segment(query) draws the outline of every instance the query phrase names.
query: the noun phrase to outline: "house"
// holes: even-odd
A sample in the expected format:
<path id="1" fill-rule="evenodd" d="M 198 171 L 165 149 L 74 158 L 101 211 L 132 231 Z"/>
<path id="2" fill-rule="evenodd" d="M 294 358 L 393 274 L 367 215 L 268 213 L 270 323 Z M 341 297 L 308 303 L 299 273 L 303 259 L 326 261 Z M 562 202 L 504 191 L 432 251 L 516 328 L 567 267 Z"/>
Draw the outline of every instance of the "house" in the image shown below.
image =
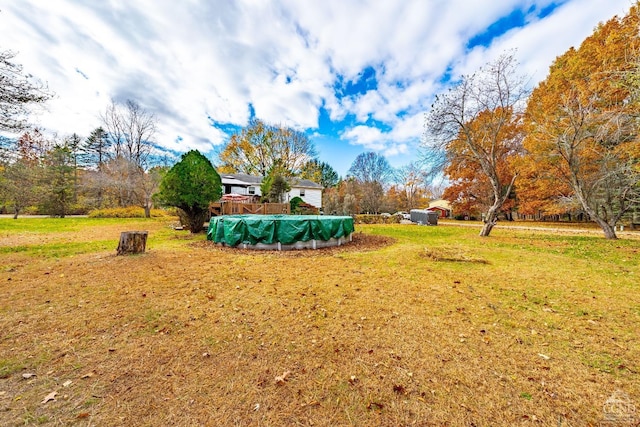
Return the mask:
<path id="1" fill-rule="evenodd" d="M 223 194 L 236 194 L 244 196 L 250 196 L 257 200 L 262 196 L 260 187 L 263 177 L 244 174 L 220 174 L 223 188 Z M 291 188 L 286 197 L 287 202 L 296 197 L 302 198 L 305 202 L 318 208 L 322 207 L 322 186 L 309 180 L 297 178 L 289 178 L 288 182 Z"/>
<path id="2" fill-rule="evenodd" d="M 430 202 L 429 206 L 427 210 L 440 212 L 439 218 L 452 218 L 452 210 L 451 205 L 448 200 L 440 199 Z"/>

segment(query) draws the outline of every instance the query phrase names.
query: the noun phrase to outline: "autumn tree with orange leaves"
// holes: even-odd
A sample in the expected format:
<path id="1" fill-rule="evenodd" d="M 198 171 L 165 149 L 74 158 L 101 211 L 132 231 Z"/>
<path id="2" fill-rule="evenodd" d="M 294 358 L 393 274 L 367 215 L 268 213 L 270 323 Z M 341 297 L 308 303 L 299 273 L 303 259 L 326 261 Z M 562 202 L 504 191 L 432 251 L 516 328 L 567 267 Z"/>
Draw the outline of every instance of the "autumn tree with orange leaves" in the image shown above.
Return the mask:
<path id="1" fill-rule="evenodd" d="M 438 96 L 427 117 L 424 147 L 427 152 L 443 152 L 445 161 L 445 172 L 459 190 L 455 198 L 475 197 L 482 202 L 479 206 L 485 209 L 482 229 L 479 236 L 488 236 L 497 221 L 497 216 L 512 192 L 517 175 L 513 159 L 520 155 L 524 135 L 522 131 L 522 113 L 527 94 L 525 78 L 517 73 L 517 62 L 513 54 L 506 53 L 470 76 L 465 76 L 448 92 Z"/>
<path id="2" fill-rule="evenodd" d="M 521 143 L 523 137 L 521 117 L 508 112 L 497 111 L 493 113 L 484 112 L 479 115 L 474 122 L 468 125 L 468 130 L 480 140 L 488 141 L 494 138 L 498 141 L 495 146 L 486 151 L 492 150 L 490 174 L 483 173 L 483 165 L 468 147 L 464 137 L 456 139 L 449 144 L 447 154 L 449 160 L 444 172 L 452 184 L 444 192 L 443 198 L 451 201 L 454 211 L 474 215 L 489 211 L 495 202 L 495 194 L 490 175 L 495 174 L 494 178 L 503 189 L 500 193 L 502 203 L 497 207 L 496 214 L 503 211 L 507 217 L 511 219 L 511 212 L 514 207 L 513 184 L 516 176 L 514 161 L 520 153 Z M 495 115 L 510 117 L 510 120 L 502 125 L 495 135 L 487 135 L 493 128 L 490 122 L 495 119 Z"/>
<path id="3" fill-rule="evenodd" d="M 600 226 L 608 239 L 616 239 L 615 226 L 627 212 L 638 207 L 638 195 L 640 191 L 640 163 L 638 133 L 638 119 L 640 111 L 639 59 L 640 37 L 638 33 L 640 22 L 638 3 L 624 18 L 616 17 L 601 25 L 581 45 L 578 50 L 572 48 L 554 62 L 547 78 L 533 91 L 528 104 L 526 117 L 527 135 L 525 146 L 528 153 L 525 158 L 526 184 L 519 188 L 519 197 L 523 200 L 522 211 L 534 210 L 557 211 L 572 201 Z"/>

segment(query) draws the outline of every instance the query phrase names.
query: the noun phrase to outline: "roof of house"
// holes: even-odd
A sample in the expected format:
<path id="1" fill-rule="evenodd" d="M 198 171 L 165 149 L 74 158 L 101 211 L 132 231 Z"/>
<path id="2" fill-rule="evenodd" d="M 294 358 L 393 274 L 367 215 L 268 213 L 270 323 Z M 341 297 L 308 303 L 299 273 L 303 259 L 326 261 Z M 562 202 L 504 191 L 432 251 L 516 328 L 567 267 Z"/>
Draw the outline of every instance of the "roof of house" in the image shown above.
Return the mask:
<path id="1" fill-rule="evenodd" d="M 262 177 L 245 174 L 221 174 L 221 180 L 223 184 L 238 185 L 260 185 L 262 181 Z M 291 186 L 307 188 L 322 189 L 322 186 L 310 180 L 297 178 L 291 178 L 287 180 Z"/>
<path id="2" fill-rule="evenodd" d="M 438 208 L 445 209 L 450 211 L 451 209 L 451 205 L 449 201 L 442 199 L 438 199 L 440 200 L 435 200 L 430 202 L 429 204 L 429 208 Z"/>
<path id="3" fill-rule="evenodd" d="M 290 178 L 289 181 L 290 185 L 297 187 L 313 188 L 322 189 L 323 187 L 319 184 L 307 179 L 294 178 Z"/>
<path id="4" fill-rule="evenodd" d="M 221 180 L 223 184 L 228 184 L 251 185 L 259 185 L 262 181 L 262 177 L 254 176 L 246 174 L 221 174 Z"/>

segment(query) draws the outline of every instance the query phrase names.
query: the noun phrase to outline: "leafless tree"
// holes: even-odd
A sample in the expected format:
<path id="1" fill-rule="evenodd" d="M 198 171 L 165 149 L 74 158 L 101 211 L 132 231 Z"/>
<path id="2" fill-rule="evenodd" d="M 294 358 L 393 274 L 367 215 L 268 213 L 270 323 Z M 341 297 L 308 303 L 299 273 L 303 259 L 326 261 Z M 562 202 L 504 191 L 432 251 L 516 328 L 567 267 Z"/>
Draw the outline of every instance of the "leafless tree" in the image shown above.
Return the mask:
<path id="1" fill-rule="evenodd" d="M 145 210 L 145 214 L 149 216 L 151 205 L 151 192 L 157 184 L 150 180 L 147 172 L 149 156 L 153 150 L 153 140 L 156 130 L 156 119 L 154 115 L 144 110 L 134 101 L 128 100 L 123 104 L 119 104 L 114 101 L 108 106 L 102 117 L 103 124 L 108 136 L 110 150 L 112 151 L 110 160 L 102 165 L 101 172 L 108 176 L 112 193 L 120 206 L 141 205 Z"/>
<path id="2" fill-rule="evenodd" d="M 39 196 L 39 191 L 38 183 L 41 170 L 40 166 L 20 158 L 5 166 L 0 180 L 0 194 L 7 203 L 13 209 L 14 219 L 17 219 L 19 214 L 25 209 L 37 201 Z"/>
<path id="3" fill-rule="evenodd" d="M 555 162 L 547 162 L 557 172 L 556 176 L 570 185 L 575 199 L 592 220 L 600 226 L 607 239 L 616 239 L 615 227 L 622 217 L 637 207 L 640 196 L 640 173 L 638 169 L 639 158 L 632 151 L 637 145 L 638 130 L 637 116 L 625 108 L 606 110 L 598 107 L 592 100 L 582 101 L 578 95 L 564 97 L 562 108 L 563 115 L 545 125 L 538 123 L 538 132 L 544 132 L 550 142 L 549 151 L 543 154 L 559 160 Z"/>
<path id="4" fill-rule="evenodd" d="M 132 163 L 142 169 L 146 169 L 148 158 L 153 148 L 153 140 L 156 130 L 156 117 L 152 114 L 141 108 L 135 101 L 127 100 L 123 105 L 112 101 L 101 118 L 111 143 L 111 148 L 114 152 L 114 157 L 121 157 Z"/>
<path id="5" fill-rule="evenodd" d="M 351 194 L 359 194 L 358 202 L 361 212 L 378 213 L 383 205 L 385 188 L 384 187 L 393 175 L 393 170 L 384 156 L 373 152 L 366 152 L 358 155 L 348 171 L 348 178 L 352 178 L 352 183 L 358 187 L 358 191 Z"/>
<path id="6" fill-rule="evenodd" d="M 348 176 L 350 176 L 361 182 L 377 182 L 384 185 L 393 175 L 393 170 L 384 156 L 373 152 L 366 152 L 358 155 L 348 171 Z"/>
<path id="7" fill-rule="evenodd" d="M 138 181 L 134 191 L 138 202 L 143 208 L 145 212 L 145 217 L 148 218 L 151 216 L 151 210 L 153 206 L 152 196 L 158 191 L 163 174 L 167 168 L 159 167 L 153 167 L 148 171 L 138 176 Z"/>
<path id="8" fill-rule="evenodd" d="M 394 171 L 394 180 L 401 188 L 404 193 L 404 197 L 406 201 L 406 209 L 409 210 L 419 207 L 419 203 L 427 192 L 426 187 L 426 183 L 429 175 L 421 168 L 419 162 L 412 162 L 400 168 L 399 168 Z"/>
<path id="9" fill-rule="evenodd" d="M 518 124 L 528 93 L 525 78 L 517 73 L 517 62 L 513 54 L 506 53 L 471 75 L 465 76 L 447 92 L 438 96 L 426 118 L 426 130 L 424 148 L 427 153 L 445 153 L 447 162 L 455 161 L 478 164 L 481 172 L 489 180 L 493 194 L 493 203 L 485 214 L 484 224 L 480 236 L 488 236 L 497 221 L 497 213 L 511 192 L 518 173 L 505 174 L 504 167 L 506 158 L 521 151 L 524 134 L 507 129 L 512 128 Z"/>
<path id="10" fill-rule="evenodd" d="M 14 132 L 19 131 L 27 127 L 27 123 L 28 107 L 35 104 L 40 104 L 51 98 L 52 96 L 47 87 L 35 79 L 30 75 L 23 74 L 22 66 L 14 63 L 12 61 L 16 54 L 10 51 L 0 51 L 0 130 L 10 131 Z"/>

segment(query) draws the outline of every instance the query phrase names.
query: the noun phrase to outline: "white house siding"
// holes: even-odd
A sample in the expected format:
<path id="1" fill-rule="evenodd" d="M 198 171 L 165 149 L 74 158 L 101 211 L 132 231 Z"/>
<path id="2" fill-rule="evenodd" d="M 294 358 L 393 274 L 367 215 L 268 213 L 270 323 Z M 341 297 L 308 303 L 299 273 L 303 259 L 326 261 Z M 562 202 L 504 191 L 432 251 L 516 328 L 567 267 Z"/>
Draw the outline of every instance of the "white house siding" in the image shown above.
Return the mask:
<path id="1" fill-rule="evenodd" d="M 243 195 L 252 195 L 261 196 L 260 183 L 262 178 L 239 174 L 222 174 L 221 178 L 225 194 L 231 193 Z M 286 199 L 288 201 L 295 197 L 301 197 L 305 202 L 318 208 L 322 207 L 322 187 L 308 180 L 296 180 L 290 184 L 291 188 Z M 249 192 L 250 186 L 255 189 L 254 195 Z M 304 197 L 300 194 L 304 190 Z"/>
<path id="2" fill-rule="evenodd" d="M 296 197 L 300 197 L 307 203 L 312 205 L 320 209 L 322 205 L 322 189 L 303 188 L 305 195 L 301 197 L 300 193 L 301 188 L 292 188 L 289 194 L 289 199 Z"/>
<path id="3" fill-rule="evenodd" d="M 249 190 L 250 187 L 242 186 L 231 186 L 231 193 L 235 194 L 246 195 L 254 195 L 261 196 L 260 186 L 251 186 L 255 189 L 255 193 L 250 193 Z"/>

